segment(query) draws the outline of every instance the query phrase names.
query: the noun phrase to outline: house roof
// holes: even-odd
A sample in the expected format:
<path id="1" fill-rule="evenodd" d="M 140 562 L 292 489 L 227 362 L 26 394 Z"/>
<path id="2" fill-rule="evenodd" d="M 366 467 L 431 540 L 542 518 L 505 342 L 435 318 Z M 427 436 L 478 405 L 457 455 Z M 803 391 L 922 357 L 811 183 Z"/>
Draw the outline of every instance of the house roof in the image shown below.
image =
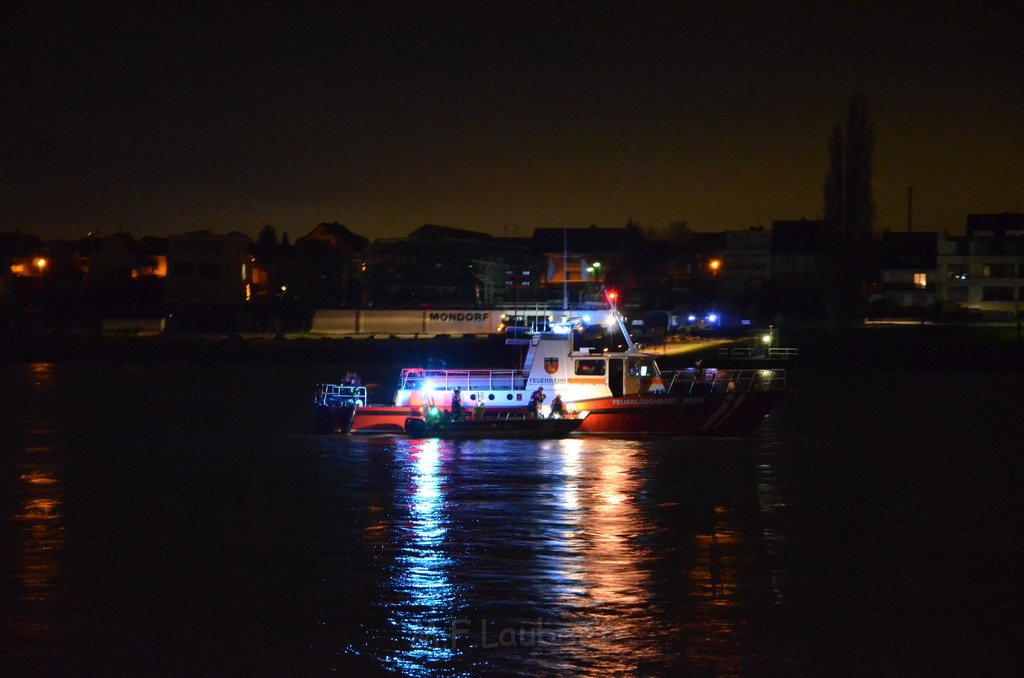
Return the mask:
<path id="1" fill-rule="evenodd" d="M 828 234 L 827 223 L 822 220 L 802 220 L 790 220 L 774 221 L 772 226 L 771 241 L 771 250 L 773 254 L 812 254 L 821 252 L 825 249 L 828 241 Z"/>
<path id="2" fill-rule="evenodd" d="M 726 242 L 726 233 L 704 232 L 693 232 L 685 249 L 695 254 L 713 255 L 718 254 L 725 248 Z"/>
<path id="3" fill-rule="evenodd" d="M 345 226 L 337 222 L 319 224 L 306 235 L 298 239 L 296 243 L 307 241 L 328 241 L 336 248 L 353 254 L 361 252 L 370 241 L 366 238 L 354 233 Z"/>
<path id="4" fill-rule="evenodd" d="M 425 224 L 411 232 L 408 237 L 414 240 L 429 240 L 433 241 L 442 240 L 453 240 L 493 241 L 494 237 L 488 234 L 474 231 L 429 224 Z"/>
<path id="5" fill-rule="evenodd" d="M 614 252 L 620 250 L 627 235 L 628 228 L 600 228 L 594 225 L 584 228 L 539 228 L 535 229 L 532 240 L 535 248 L 542 252 L 560 252 L 564 249 L 574 252 Z"/>
<path id="6" fill-rule="evenodd" d="M 1024 214 L 1016 213 L 1004 213 L 1000 214 L 967 214 L 966 232 L 969 237 L 974 237 L 982 235 L 1008 235 L 1015 236 L 1024 235 Z"/>
<path id="7" fill-rule="evenodd" d="M 881 263 L 884 268 L 915 268 L 930 269 L 935 268 L 938 243 L 938 234 L 934 232 L 885 232 L 882 238 L 881 245 Z"/>

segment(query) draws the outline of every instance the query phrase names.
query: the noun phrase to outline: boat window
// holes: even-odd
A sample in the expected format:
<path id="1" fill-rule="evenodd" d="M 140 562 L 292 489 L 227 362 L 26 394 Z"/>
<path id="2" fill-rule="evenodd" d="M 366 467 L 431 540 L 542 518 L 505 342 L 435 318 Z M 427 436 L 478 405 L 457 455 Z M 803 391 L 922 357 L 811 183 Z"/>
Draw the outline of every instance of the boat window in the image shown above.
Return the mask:
<path id="1" fill-rule="evenodd" d="M 658 372 L 654 361 L 635 358 L 627 359 L 627 375 L 633 377 L 650 378 L 656 376 Z"/>
<path id="2" fill-rule="evenodd" d="M 575 361 L 575 375 L 582 375 L 600 376 L 605 374 L 605 359 L 579 359 Z"/>

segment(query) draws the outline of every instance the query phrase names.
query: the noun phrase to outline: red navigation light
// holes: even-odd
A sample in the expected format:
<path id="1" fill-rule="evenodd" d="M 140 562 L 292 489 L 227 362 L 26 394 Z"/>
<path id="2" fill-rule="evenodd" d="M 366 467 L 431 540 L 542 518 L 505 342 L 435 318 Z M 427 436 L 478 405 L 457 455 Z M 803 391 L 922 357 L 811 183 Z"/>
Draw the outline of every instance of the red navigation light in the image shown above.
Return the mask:
<path id="1" fill-rule="evenodd" d="M 607 291 L 607 296 L 610 301 L 614 301 L 618 296 L 618 293 L 615 291 Z"/>

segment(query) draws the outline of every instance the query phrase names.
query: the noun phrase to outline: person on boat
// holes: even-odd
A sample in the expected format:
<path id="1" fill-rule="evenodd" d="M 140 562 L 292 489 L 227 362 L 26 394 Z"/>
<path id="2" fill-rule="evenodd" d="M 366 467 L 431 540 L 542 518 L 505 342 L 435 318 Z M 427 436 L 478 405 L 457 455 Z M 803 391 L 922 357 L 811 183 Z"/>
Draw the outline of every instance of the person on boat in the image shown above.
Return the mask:
<path id="1" fill-rule="evenodd" d="M 463 416 L 463 405 L 461 399 L 461 392 L 460 388 L 456 387 L 453 392 L 451 403 L 452 420 L 460 420 Z"/>
<path id="2" fill-rule="evenodd" d="M 552 418 L 563 418 L 566 414 L 566 409 L 560 394 L 556 394 L 552 402 L 550 416 Z"/>
<path id="3" fill-rule="evenodd" d="M 546 396 L 543 392 L 543 387 L 538 387 L 531 395 L 527 412 L 528 418 L 538 418 L 539 416 L 542 404 L 546 397 Z"/>
<path id="4" fill-rule="evenodd" d="M 360 387 L 362 384 L 361 377 L 356 372 L 352 372 L 350 379 L 350 385 L 354 387 Z"/>

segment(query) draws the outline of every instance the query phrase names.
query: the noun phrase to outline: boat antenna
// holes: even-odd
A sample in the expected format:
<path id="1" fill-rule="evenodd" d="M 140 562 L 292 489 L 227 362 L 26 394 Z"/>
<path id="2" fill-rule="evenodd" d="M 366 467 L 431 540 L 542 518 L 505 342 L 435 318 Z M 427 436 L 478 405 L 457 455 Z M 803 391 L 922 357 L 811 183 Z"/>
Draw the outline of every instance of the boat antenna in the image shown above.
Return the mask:
<path id="1" fill-rule="evenodd" d="M 563 307 L 567 313 L 569 308 L 568 301 L 568 256 L 567 233 L 567 228 L 565 225 L 563 228 Z"/>

